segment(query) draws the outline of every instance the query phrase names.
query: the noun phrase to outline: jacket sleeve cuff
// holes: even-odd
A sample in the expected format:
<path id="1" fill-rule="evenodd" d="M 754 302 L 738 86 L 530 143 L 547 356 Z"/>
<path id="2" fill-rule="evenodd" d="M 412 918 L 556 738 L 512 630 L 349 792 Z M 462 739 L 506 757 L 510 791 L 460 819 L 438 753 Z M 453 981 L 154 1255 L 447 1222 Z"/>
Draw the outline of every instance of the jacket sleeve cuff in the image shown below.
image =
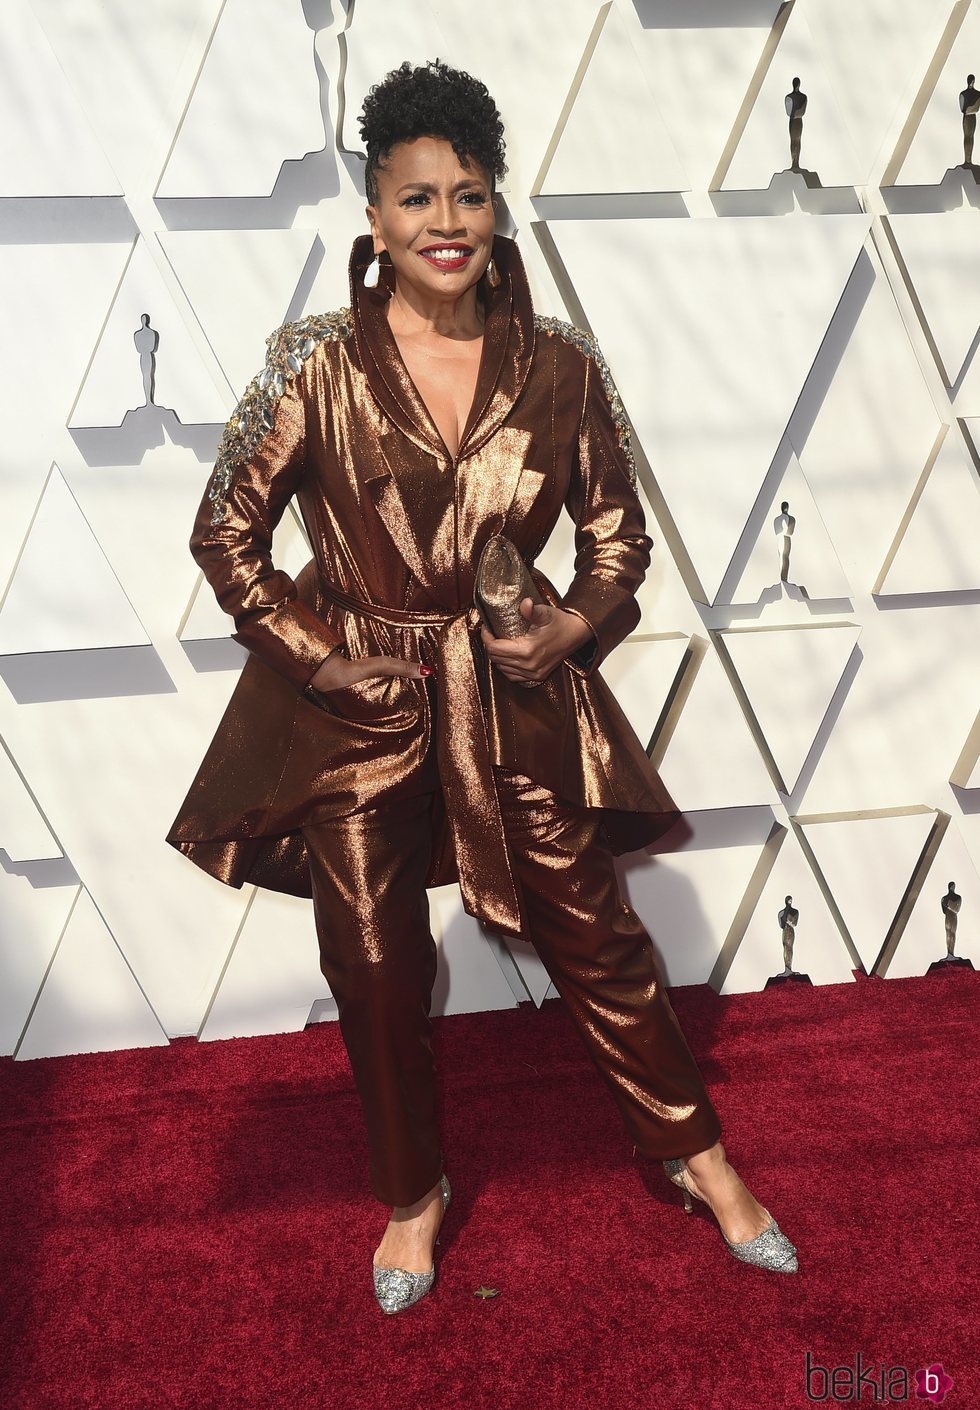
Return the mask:
<path id="1" fill-rule="evenodd" d="M 568 659 L 573 669 L 577 660 L 581 675 L 592 674 L 611 650 L 634 630 L 640 618 L 640 608 L 634 596 L 624 596 L 621 591 L 593 576 L 583 574 L 578 580 L 573 582 L 560 605 L 565 610 L 581 617 L 591 627 L 595 640 L 594 656 L 589 658 L 590 642 Z"/>
<path id="2" fill-rule="evenodd" d="M 322 664 L 331 656 L 337 652 L 345 655 L 345 646 L 344 642 L 337 642 L 325 655 L 311 674 L 302 690 L 302 694 L 308 698 L 319 703 L 319 697 L 324 693 L 313 687 L 311 682 Z"/>
<path id="3" fill-rule="evenodd" d="M 580 618 L 592 630 L 592 637 L 572 653 L 565 658 L 565 662 L 573 671 L 582 676 L 588 676 L 596 669 L 602 656 L 601 646 L 596 632 L 591 622 L 581 611 L 563 605 L 563 610 L 567 611 Z"/>
<path id="4" fill-rule="evenodd" d="M 271 613 L 264 613 L 259 621 L 252 623 L 244 621 L 232 635 L 234 639 L 261 658 L 263 662 L 287 678 L 299 692 L 304 691 L 324 660 L 341 644 L 312 609 L 303 601 L 294 599 L 283 602 Z"/>

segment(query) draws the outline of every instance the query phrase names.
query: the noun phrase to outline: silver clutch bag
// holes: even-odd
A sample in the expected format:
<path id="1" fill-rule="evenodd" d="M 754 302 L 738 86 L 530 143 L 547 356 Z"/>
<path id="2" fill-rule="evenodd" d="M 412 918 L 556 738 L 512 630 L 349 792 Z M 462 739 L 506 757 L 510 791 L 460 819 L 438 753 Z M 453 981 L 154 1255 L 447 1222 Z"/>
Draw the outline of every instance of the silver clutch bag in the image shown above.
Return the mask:
<path id="1" fill-rule="evenodd" d="M 519 610 L 519 604 L 526 596 L 539 604 L 545 602 L 518 550 L 510 540 L 498 534 L 488 539 L 476 568 L 474 602 L 489 631 L 496 637 L 515 638 L 526 634 L 528 625 Z"/>

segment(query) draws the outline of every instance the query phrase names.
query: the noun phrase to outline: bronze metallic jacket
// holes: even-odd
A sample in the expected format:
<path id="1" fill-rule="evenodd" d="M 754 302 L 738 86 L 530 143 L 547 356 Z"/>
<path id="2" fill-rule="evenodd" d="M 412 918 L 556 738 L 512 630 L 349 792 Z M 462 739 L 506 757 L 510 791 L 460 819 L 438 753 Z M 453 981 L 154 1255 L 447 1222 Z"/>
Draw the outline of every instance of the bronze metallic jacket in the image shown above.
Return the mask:
<path id="1" fill-rule="evenodd" d="M 494 764 L 523 773 L 573 803 L 601 810 L 601 835 L 614 854 L 639 848 L 670 828 L 680 815 L 597 667 L 638 623 L 636 591 L 649 567 L 651 545 L 637 493 L 627 423 L 604 361 L 589 334 L 535 313 L 515 242 L 496 236 L 493 253 L 502 281 L 486 293 L 484 343 L 473 406 L 455 458 L 450 456 L 400 357 L 386 320 L 391 268 L 374 291 L 362 285 L 372 243 L 366 235 L 355 242 L 350 263 L 351 308 L 286 323 L 267 339 L 267 359 L 225 428 L 213 475 L 194 523 L 190 548 L 250 655 L 196 777 L 166 839 L 209 873 L 235 887 L 247 882 L 299 895 L 311 895 L 303 826 L 393 798 L 433 791 L 431 886 L 459 879 L 465 909 L 495 928 L 518 935 L 523 923 L 491 769 Z M 533 690 L 509 681 L 486 659 L 473 600 L 474 574 L 483 544 L 498 532 L 514 540 L 546 600 L 582 616 L 595 636 Z M 384 654 L 427 662 L 432 678 L 377 677 L 323 694 L 308 686 L 322 660 L 340 642 L 349 657 Z M 294 582 L 271 559 L 272 531 L 295 495 L 315 556 Z M 564 596 L 532 565 L 565 507 L 576 523 L 574 579 Z"/>

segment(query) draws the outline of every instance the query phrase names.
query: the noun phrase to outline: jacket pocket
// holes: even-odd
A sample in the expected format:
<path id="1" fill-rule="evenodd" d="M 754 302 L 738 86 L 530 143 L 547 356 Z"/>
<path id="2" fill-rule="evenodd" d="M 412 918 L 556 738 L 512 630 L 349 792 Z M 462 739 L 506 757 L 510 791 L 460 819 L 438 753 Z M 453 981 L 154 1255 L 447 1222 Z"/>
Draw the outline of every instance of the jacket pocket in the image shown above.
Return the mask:
<path id="1" fill-rule="evenodd" d="M 417 682 L 411 678 L 399 676 L 379 676 L 367 678 L 349 685 L 326 691 L 320 691 L 308 686 L 302 694 L 322 710 L 339 718 L 363 724 L 403 725 L 411 718 L 420 715 L 422 708 L 422 693 Z"/>

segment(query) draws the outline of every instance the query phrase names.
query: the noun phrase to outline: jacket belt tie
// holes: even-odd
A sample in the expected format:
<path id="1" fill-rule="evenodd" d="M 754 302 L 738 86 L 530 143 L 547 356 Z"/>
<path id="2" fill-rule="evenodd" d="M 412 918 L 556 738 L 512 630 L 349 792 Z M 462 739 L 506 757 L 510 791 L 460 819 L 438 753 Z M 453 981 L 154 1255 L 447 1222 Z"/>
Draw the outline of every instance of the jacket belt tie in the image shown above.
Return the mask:
<path id="1" fill-rule="evenodd" d="M 323 596 L 349 611 L 392 625 L 435 628 L 437 707 L 437 762 L 453 839 L 461 893 L 466 911 L 493 928 L 520 935 L 524 925 L 492 769 L 488 740 L 473 656 L 481 620 L 476 606 L 458 610 L 406 610 L 358 600 L 320 579 L 318 584 Z"/>

